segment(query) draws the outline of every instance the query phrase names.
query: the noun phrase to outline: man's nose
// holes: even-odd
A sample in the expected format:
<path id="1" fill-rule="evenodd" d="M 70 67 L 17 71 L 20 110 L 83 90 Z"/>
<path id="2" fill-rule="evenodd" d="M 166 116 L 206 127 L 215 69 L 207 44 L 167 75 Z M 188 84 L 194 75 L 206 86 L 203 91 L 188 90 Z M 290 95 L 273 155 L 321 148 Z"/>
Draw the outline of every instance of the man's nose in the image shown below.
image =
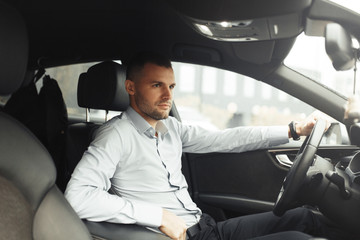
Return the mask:
<path id="1" fill-rule="evenodd" d="M 163 92 L 163 98 L 170 99 L 172 98 L 172 90 L 168 87 L 164 87 Z"/>

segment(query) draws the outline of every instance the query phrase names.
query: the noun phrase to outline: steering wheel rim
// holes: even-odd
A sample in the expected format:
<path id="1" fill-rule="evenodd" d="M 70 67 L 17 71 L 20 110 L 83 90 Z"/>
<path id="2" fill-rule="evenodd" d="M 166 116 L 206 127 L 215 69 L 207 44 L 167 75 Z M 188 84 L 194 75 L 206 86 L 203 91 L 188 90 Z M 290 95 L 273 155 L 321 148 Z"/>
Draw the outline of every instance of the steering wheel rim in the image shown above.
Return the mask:
<path id="1" fill-rule="evenodd" d="M 288 172 L 287 176 L 285 178 L 278 196 L 273 209 L 273 213 L 278 216 L 281 216 L 288 210 L 299 206 L 296 200 L 298 194 L 300 189 L 304 183 L 305 177 L 306 179 L 306 174 L 310 166 L 313 165 L 315 156 L 320 143 L 326 128 L 326 120 L 319 119 L 316 123 L 310 135 L 306 138 L 304 142 L 300 148 L 297 154 L 293 164 Z"/>

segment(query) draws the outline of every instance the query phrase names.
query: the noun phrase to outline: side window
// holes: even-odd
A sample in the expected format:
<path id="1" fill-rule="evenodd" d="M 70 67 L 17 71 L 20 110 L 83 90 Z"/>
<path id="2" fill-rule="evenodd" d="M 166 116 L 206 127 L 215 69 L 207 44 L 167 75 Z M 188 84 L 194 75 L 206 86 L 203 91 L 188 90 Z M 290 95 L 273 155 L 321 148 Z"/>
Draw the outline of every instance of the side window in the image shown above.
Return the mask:
<path id="1" fill-rule="evenodd" d="M 77 91 L 78 79 L 80 74 L 87 71 L 89 67 L 91 67 L 98 62 L 91 62 L 93 63 L 77 64 L 64 66 L 51 68 L 46 69 L 46 74 L 50 75 L 52 78 L 56 79 L 61 89 L 67 109 L 69 117 L 69 119 L 81 120 L 85 120 L 86 113 L 86 109 L 79 107 L 77 101 Z M 97 121 L 101 122 L 105 121 L 105 110 L 100 110 L 90 109 L 90 121 Z M 120 113 L 109 111 L 107 118 L 109 119 Z"/>
<path id="2" fill-rule="evenodd" d="M 70 117 L 81 118 L 85 117 L 85 110 L 79 107 L 77 103 L 77 89 L 78 79 L 80 74 L 87 71 L 88 68 L 95 63 L 89 63 L 87 64 L 79 64 L 50 68 L 46 69 L 46 73 L 45 74 L 49 75 L 57 81 L 62 91 L 63 96 L 65 103 L 67 107 L 68 114 Z M 41 82 L 41 80 L 38 81 Z"/>
<path id="3" fill-rule="evenodd" d="M 173 63 L 176 81 L 179 87 L 175 88 L 175 102 L 182 120 L 185 124 L 197 124 L 210 129 L 222 129 L 240 126 L 258 126 L 287 125 L 290 121 L 295 120 L 300 121 L 316 110 L 316 109 L 292 96 L 267 84 L 239 74 L 231 72 L 208 67 L 181 63 Z"/>

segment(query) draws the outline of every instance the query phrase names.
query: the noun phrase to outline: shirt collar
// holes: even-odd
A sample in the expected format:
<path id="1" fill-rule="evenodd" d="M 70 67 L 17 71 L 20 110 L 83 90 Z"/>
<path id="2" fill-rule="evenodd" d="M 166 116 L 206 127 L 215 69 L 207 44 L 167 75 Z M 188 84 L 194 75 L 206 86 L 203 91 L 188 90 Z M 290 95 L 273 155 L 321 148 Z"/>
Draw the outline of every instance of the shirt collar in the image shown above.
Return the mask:
<path id="1" fill-rule="evenodd" d="M 164 123 L 163 124 L 163 120 L 158 121 L 157 126 L 156 124 L 156 129 L 154 130 L 150 124 L 138 113 L 131 107 L 128 107 L 128 108 L 125 112 L 129 119 L 130 119 L 134 126 L 140 134 L 145 134 L 149 137 L 153 137 L 155 136 L 155 130 L 161 135 L 162 139 L 168 131 L 168 129 Z"/>

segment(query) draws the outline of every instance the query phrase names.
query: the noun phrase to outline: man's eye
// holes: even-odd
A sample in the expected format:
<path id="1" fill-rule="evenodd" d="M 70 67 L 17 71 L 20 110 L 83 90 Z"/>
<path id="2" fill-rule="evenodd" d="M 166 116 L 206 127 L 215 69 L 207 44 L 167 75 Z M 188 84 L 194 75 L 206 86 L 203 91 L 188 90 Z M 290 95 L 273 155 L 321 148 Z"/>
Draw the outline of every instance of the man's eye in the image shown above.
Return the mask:
<path id="1" fill-rule="evenodd" d="M 175 88 L 175 85 L 172 85 L 168 88 L 173 89 Z"/>
<path id="2" fill-rule="evenodd" d="M 155 84 L 152 86 L 156 87 L 160 87 L 160 84 Z"/>

